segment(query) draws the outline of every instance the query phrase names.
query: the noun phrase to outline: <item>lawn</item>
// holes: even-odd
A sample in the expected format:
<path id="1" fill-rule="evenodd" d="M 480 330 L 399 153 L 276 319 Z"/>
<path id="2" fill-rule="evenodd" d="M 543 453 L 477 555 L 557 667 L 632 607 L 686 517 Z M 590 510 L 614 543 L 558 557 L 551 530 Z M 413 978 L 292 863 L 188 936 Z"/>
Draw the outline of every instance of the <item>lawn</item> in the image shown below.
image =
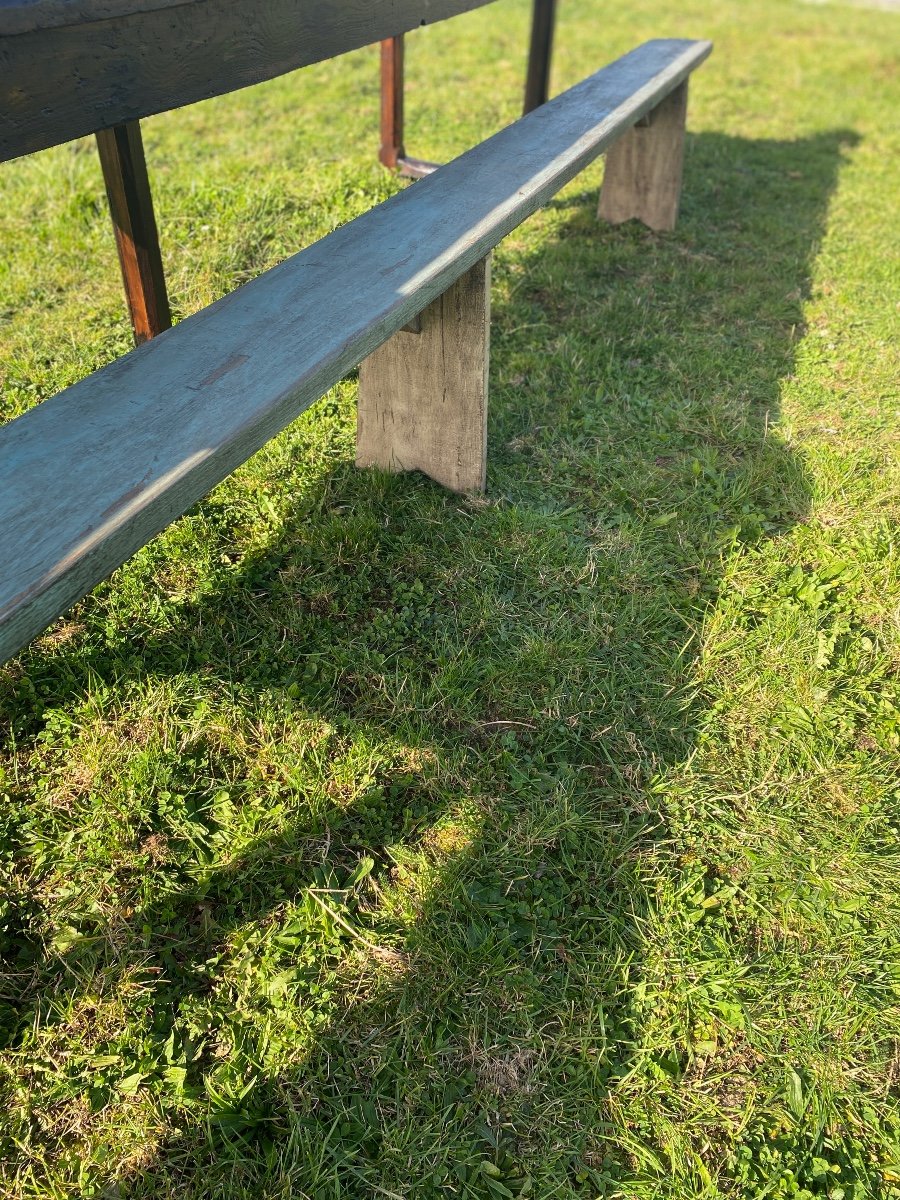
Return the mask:
<path id="1" fill-rule="evenodd" d="M 354 470 L 355 378 L 349 378 L 0 672 L 0 1194 L 10 1198 L 349 1200 L 353 1198 L 900 1198 L 900 587 L 898 426 L 900 14 L 878 7 L 793 0 L 566 1 L 560 6 L 554 91 L 651 36 L 712 37 L 716 50 L 692 81 L 682 215 L 675 234 L 597 225 L 598 163 L 495 252 L 488 495 L 461 499 L 423 478 Z M 404 186 L 377 165 L 377 50 L 371 48 L 258 87 L 144 122 L 174 312 L 186 316 Z M 6 419 L 129 349 L 130 338 L 95 150 L 88 139 L 0 167 L 0 374 Z M 503 1 L 409 37 L 409 152 L 449 158 L 518 115 L 528 0 Z"/>

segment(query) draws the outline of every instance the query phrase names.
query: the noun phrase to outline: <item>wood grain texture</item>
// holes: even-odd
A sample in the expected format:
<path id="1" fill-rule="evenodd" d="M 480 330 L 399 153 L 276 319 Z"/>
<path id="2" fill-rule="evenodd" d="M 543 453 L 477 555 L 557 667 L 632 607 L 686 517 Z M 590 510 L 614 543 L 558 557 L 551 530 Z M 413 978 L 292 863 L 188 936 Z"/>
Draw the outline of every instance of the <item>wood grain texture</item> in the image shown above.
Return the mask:
<path id="1" fill-rule="evenodd" d="M 234 90 L 480 6 L 490 0 L 267 0 L 263 3 L 232 0 L 189 0 L 181 4 L 149 8 L 142 4 L 109 19 L 71 23 L 0 36 L 0 160 L 9 159 L 112 126 Z M 7 23 L 15 9 L 6 7 Z"/>
<path id="2" fill-rule="evenodd" d="M 183 5 L 192 0 L 0 0 L 0 36 L 11 35 L 62 26 L 83 24 L 103 20 L 119 18 L 138 12 L 143 12 Z"/>
<path id="3" fill-rule="evenodd" d="M 390 471 L 419 470 L 450 489 L 459 492 L 481 492 L 485 488 L 490 305 L 490 255 L 472 267 L 422 312 L 419 332 L 398 332 L 360 364 L 356 466 L 377 466 Z"/>
<path id="4" fill-rule="evenodd" d="M 136 344 L 140 345 L 171 326 L 171 316 L 139 121 L 99 132 L 96 136 L 116 242 L 121 271 Z"/>
<path id="5" fill-rule="evenodd" d="M 615 224 L 636 218 L 655 231 L 669 231 L 675 228 L 680 202 L 688 87 L 687 79 L 654 109 L 641 124 L 631 129 L 612 145 L 607 155 L 598 209 L 598 217 Z"/>
<path id="6" fill-rule="evenodd" d="M 701 63 L 712 47 L 706 42 L 660 41 L 647 43 L 422 180 L 204 310 L 0 429 L 0 661 L 9 657 L 149 539 L 188 508 L 451 285 Z"/>

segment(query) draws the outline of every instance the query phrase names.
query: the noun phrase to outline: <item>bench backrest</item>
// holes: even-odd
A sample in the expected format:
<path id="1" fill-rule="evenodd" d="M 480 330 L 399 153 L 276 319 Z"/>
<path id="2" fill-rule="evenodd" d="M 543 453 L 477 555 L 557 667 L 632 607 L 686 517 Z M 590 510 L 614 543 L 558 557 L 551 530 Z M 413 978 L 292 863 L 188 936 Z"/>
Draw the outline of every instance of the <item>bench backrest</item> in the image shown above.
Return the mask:
<path id="1" fill-rule="evenodd" d="M 490 0 L 223 0 L 0 0 L 0 162 L 107 128 L 247 86 L 480 6 Z"/>

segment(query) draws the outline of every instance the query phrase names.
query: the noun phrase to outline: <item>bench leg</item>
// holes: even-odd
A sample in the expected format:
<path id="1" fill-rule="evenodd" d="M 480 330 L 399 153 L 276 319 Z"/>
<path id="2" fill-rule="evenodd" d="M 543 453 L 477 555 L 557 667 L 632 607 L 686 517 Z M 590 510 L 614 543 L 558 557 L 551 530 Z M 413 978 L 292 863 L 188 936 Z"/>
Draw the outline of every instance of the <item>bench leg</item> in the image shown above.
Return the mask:
<path id="1" fill-rule="evenodd" d="M 383 40 L 380 45 L 381 59 L 381 141 L 378 158 L 385 167 L 398 170 L 401 175 L 412 178 L 421 178 L 433 172 L 439 164 L 432 163 L 406 155 L 404 144 L 404 36 L 400 34 Z"/>
<path id="2" fill-rule="evenodd" d="M 390 169 L 397 169 L 399 161 L 404 157 L 404 43 L 403 34 L 382 41 L 380 46 L 381 60 L 381 142 L 379 156 L 381 163 Z"/>
<path id="3" fill-rule="evenodd" d="M 600 218 L 616 225 L 636 217 L 653 230 L 662 231 L 674 229 L 678 213 L 681 185 L 688 83 L 684 81 L 638 124 L 614 143 L 607 153 L 598 212 Z"/>
<path id="4" fill-rule="evenodd" d="M 95 133 L 115 234 L 120 265 L 136 344 L 143 343 L 171 326 L 171 318 L 140 126 L 136 120 Z"/>
<path id="5" fill-rule="evenodd" d="M 556 0 L 533 0 L 532 23 L 526 77 L 524 105 L 523 112 L 526 114 L 546 102 L 548 98 L 553 36 L 555 20 Z"/>
<path id="6" fill-rule="evenodd" d="M 490 255 L 478 263 L 421 313 L 420 331 L 401 330 L 364 361 L 360 368 L 356 466 L 377 466 L 391 471 L 419 470 L 455 492 L 483 492 L 486 473 L 486 428 L 490 309 Z"/>

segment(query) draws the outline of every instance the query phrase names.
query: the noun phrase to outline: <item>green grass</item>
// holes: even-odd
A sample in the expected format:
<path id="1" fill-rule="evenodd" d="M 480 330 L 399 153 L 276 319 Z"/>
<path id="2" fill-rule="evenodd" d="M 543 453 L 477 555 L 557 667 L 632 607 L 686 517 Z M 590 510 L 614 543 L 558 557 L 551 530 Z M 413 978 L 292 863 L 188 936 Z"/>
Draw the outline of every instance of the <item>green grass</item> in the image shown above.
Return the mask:
<path id="1" fill-rule="evenodd" d="M 337 1198 L 900 1198 L 900 605 L 896 198 L 900 189 L 896 13 L 833 4 L 566 0 L 559 21 L 556 90 L 652 35 L 712 36 L 717 49 L 693 81 L 682 218 L 674 235 L 595 223 L 598 164 L 495 253 L 488 497 L 463 500 L 422 479 L 353 470 L 355 379 L 346 381 L 0 672 L 4 756 L 0 776 L 0 1193 L 22 1197 Z M 376 166 L 377 54 L 371 50 L 145 123 L 174 311 L 194 311 L 403 186 Z M 129 336 L 95 153 L 87 140 L 2 167 L 0 204 L 3 415 L 11 417 L 128 349 Z M 528 5 L 507 0 L 409 38 L 409 150 L 423 157 L 449 157 L 517 115 Z"/>

